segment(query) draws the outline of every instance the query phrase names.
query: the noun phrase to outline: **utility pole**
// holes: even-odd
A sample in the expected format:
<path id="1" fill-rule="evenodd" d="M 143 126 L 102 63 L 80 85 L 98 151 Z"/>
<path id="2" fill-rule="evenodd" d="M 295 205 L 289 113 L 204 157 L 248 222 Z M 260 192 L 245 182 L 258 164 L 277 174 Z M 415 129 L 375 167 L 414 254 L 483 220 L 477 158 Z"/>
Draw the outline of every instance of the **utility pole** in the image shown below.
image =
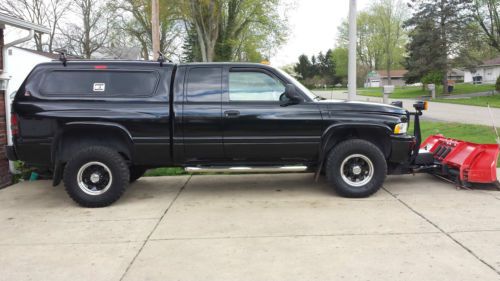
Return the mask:
<path id="1" fill-rule="evenodd" d="M 348 70 L 348 100 L 354 100 L 356 96 L 357 78 L 356 80 L 357 71 L 356 69 L 357 65 L 356 61 L 357 55 L 357 49 L 356 51 L 357 45 L 357 15 L 356 0 L 350 0 L 349 11 L 349 31 Z"/>
<path id="2" fill-rule="evenodd" d="M 152 2 L 152 15 L 151 19 L 152 25 L 152 35 L 153 55 L 153 59 L 156 60 L 158 59 L 160 48 L 160 30 L 159 17 L 159 0 L 151 0 Z"/>

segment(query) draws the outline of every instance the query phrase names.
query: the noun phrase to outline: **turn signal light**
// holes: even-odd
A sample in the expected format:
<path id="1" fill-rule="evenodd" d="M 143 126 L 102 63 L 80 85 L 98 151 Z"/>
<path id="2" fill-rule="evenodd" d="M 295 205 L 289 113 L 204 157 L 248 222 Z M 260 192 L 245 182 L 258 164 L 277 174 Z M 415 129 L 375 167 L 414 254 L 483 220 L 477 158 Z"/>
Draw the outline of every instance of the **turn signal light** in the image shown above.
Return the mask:
<path id="1" fill-rule="evenodd" d="M 424 110 L 428 110 L 428 102 L 426 101 L 417 101 L 413 106 L 416 110 L 420 111 Z"/>

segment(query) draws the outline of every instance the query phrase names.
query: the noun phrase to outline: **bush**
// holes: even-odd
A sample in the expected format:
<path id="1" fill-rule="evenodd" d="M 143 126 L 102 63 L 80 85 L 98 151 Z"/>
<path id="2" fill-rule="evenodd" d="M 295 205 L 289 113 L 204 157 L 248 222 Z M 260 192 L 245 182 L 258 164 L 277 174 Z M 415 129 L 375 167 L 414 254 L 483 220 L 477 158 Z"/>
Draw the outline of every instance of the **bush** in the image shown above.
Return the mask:
<path id="1" fill-rule="evenodd" d="M 432 84 L 439 85 L 442 83 L 443 79 L 443 73 L 440 71 L 433 71 L 428 73 L 422 77 L 421 82 L 424 84 Z"/>
<path id="2" fill-rule="evenodd" d="M 13 183 L 17 183 L 24 180 L 28 180 L 33 170 L 29 168 L 26 167 L 22 161 L 15 161 L 14 163 L 14 167 L 19 173 L 13 175 Z"/>
<path id="3" fill-rule="evenodd" d="M 497 92 L 500 92 L 500 76 L 499 76 L 496 81 L 496 87 L 495 88 Z"/>

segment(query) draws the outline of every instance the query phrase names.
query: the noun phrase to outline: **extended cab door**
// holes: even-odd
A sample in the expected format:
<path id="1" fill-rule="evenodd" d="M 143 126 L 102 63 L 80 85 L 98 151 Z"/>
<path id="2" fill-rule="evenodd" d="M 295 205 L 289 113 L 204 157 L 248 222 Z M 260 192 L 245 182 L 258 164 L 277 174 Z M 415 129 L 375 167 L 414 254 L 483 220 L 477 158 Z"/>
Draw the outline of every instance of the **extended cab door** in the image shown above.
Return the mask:
<path id="1" fill-rule="evenodd" d="M 268 68 L 248 67 L 229 67 L 225 68 L 225 84 L 227 88 L 223 96 L 222 109 L 224 124 L 224 147 L 227 158 L 233 161 L 250 164 L 255 163 L 269 164 L 270 162 L 283 163 L 304 163 L 313 161 L 317 158 L 322 126 L 322 119 L 318 105 L 313 102 L 306 102 L 298 104 L 285 106 L 280 102 L 280 96 L 285 92 L 286 79 Z"/>
<path id="2" fill-rule="evenodd" d="M 181 123 L 184 148 L 184 162 L 202 164 L 206 162 L 210 164 L 224 158 L 224 154 L 222 138 L 223 133 L 221 108 L 222 88 L 222 75 L 223 67 L 215 65 L 191 65 L 185 67 Z"/>

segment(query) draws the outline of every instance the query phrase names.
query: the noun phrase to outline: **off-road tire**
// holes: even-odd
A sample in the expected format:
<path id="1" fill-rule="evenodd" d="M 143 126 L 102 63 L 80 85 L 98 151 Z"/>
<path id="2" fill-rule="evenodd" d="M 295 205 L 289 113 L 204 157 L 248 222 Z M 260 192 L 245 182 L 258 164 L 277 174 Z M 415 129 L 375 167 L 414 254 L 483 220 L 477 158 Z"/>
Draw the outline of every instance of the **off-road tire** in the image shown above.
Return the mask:
<path id="1" fill-rule="evenodd" d="M 351 139 L 338 144 L 328 153 L 326 164 L 326 175 L 328 183 L 332 185 L 337 193 L 342 196 L 352 198 L 360 198 L 367 197 L 377 192 L 382 186 L 385 180 L 387 173 L 387 164 L 384 155 L 378 147 L 372 143 L 365 140 L 357 139 Z M 342 163 L 355 155 L 361 155 L 367 158 L 371 161 L 373 168 L 373 174 L 368 182 L 361 186 L 352 186 L 341 176 L 346 173 L 341 172 Z"/>
<path id="2" fill-rule="evenodd" d="M 131 166 L 130 169 L 130 178 L 129 182 L 132 183 L 136 181 L 144 175 L 147 170 L 146 168 L 138 166 Z"/>
<path id="3" fill-rule="evenodd" d="M 63 178 L 66 190 L 68 194 L 75 202 L 84 207 L 95 208 L 109 206 L 120 198 L 125 191 L 130 179 L 129 169 L 123 157 L 117 152 L 109 148 L 97 146 L 93 146 L 79 151 L 68 161 L 65 167 Z M 90 195 L 83 191 L 78 184 L 78 180 L 80 168 L 91 162 L 100 162 L 108 167 L 112 177 L 110 186 L 104 193 L 97 195 Z"/>

